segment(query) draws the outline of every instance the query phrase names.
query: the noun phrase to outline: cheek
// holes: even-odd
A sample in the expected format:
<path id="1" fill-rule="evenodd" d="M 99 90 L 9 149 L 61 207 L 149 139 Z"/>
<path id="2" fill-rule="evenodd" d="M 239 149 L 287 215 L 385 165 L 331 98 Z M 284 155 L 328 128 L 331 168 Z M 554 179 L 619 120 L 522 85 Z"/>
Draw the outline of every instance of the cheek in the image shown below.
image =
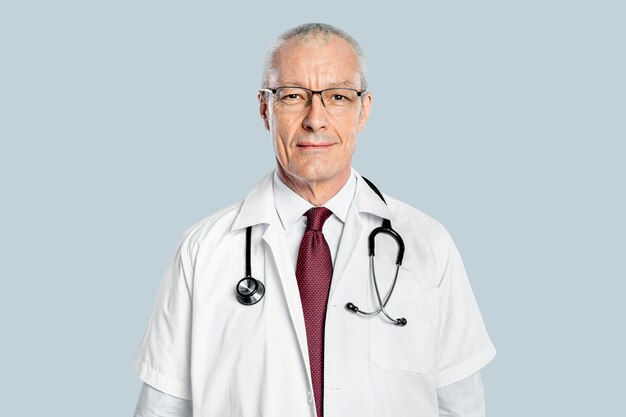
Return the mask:
<path id="1" fill-rule="evenodd" d="M 359 131 L 359 126 L 358 121 L 351 120 L 349 123 L 346 123 L 340 127 L 339 131 L 341 132 L 342 140 L 343 138 L 345 148 L 353 149 L 355 146 L 357 135 Z"/>
<path id="2" fill-rule="evenodd" d="M 297 121 L 285 117 L 281 118 L 273 115 L 270 125 L 270 130 L 274 143 L 274 147 L 277 155 L 288 155 L 290 151 L 290 144 L 294 137 L 298 126 Z"/>

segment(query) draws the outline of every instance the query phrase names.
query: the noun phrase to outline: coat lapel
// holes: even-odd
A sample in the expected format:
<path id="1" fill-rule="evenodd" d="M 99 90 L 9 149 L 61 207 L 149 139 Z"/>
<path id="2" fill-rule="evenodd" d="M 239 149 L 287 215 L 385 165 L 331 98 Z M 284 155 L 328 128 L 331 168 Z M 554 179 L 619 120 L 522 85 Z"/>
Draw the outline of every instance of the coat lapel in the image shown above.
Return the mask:
<path id="1" fill-rule="evenodd" d="M 233 225 L 232 230 L 263 224 L 268 224 L 262 238 L 267 246 L 266 256 L 266 265 L 272 264 L 274 268 L 265 267 L 265 273 L 268 274 L 277 271 L 283 294 L 285 303 L 289 312 L 295 335 L 298 341 L 304 366 L 308 375 L 310 375 L 306 331 L 298 286 L 295 274 L 295 270 L 290 259 L 286 241 L 274 204 L 272 177 L 273 173 L 271 173 L 256 185 L 246 198 Z"/>
<path id="2" fill-rule="evenodd" d="M 329 296 L 329 301 L 332 300 L 333 295 L 351 263 L 356 262 L 366 262 L 367 252 L 367 247 L 364 243 L 367 237 L 365 231 L 364 222 L 354 208 L 353 203 L 348 213 L 340 241 L 333 271 L 333 276 Z"/>
<path id="3" fill-rule="evenodd" d="M 337 287 L 344 278 L 347 271 L 357 271 L 352 267 L 354 262 L 360 262 L 368 269 L 368 238 L 371 230 L 379 225 L 383 218 L 393 220 L 391 211 L 387 206 L 364 181 L 357 173 L 357 185 L 353 202 L 350 207 L 341 237 L 334 269 L 329 301 Z M 376 217 L 366 215 L 370 213 Z M 356 270 L 363 270 L 362 267 Z"/>
<path id="4" fill-rule="evenodd" d="M 299 290 L 292 263 L 287 255 L 288 253 L 284 236 L 280 232 L 280 228 L 274 223 L 268 227 L 263 237 L 268 246 L 275 266 L 280 278 L 285 302 L 291 317 L 291 321 L 299 344 L 304 366 L 310 375 L 306 331 L 301 303 Z"/>

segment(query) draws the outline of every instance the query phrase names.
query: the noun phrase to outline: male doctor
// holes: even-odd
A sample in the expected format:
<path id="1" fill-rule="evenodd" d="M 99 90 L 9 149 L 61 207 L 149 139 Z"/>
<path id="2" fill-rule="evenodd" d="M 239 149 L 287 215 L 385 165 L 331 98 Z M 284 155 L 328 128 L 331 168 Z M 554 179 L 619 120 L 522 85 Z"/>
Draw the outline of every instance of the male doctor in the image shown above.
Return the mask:
<path id="1" fill-rule="evenodd" d="M 484 416 L 484 397 L 479 371 L 496 353 L 487 333 L 456 247 L 443 226 L 423 213 L 391 197 L 379 195 L 350 165 L 359 132 L 365 127 L 373 96 L 368 92 L 362 52 L 356 41 L 342 30 L 326 24 L 304 24 L 282 34 L 269 50 L 261 89 L 258 94 L 260 115 L 273 140 L 277 169 L 261 180 L 244 200 L 209 216 L 186 231 L 161 284 L 148 327 L 132 364 L 143 383 L 134 416 L 344 417 L 351 416 L 429 417 L 442 416 Z M 386 300 L 396 273 L 396 240 L 386 233 L 376 236 L 375 264 L 370 263 L 367 236 L 387 218 L 405 243 L 405 254 L 392 295 Z M 251 279 L 240 282 L 246 273 L 248 243 Z M 369 316 L 354 311 L 375 312 L 383 303 L 385 311 Z"/>

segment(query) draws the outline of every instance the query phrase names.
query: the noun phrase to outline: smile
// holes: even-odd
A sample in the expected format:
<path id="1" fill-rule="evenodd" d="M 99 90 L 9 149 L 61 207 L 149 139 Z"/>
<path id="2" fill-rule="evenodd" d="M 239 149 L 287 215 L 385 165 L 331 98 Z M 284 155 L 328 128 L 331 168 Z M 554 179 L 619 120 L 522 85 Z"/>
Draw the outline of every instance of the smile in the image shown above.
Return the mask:
<path id="1" fill-rule="evenodd" d="M 322 150 L 327 149 L 333 146 L 335 144 L 298 144 L 297 147 L 306 150 Z"/>

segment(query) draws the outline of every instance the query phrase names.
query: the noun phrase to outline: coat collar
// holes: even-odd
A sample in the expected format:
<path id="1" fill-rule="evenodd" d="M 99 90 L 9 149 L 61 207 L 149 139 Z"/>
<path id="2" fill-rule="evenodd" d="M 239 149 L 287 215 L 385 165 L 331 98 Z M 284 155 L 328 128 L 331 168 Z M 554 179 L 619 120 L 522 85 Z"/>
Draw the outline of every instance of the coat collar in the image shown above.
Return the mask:
<path id="1" fill-rule="evenodd" d="M 384 219 L 394 220 L 393 215 L 387 204 L 378 196 L 362 178 L 357 172 L 357 185 L 354 200 L 354 207 L 357 213 L 370 213 Z M 386 201 L 390 200 L 387 196 Z"/>
<path id="2" fill-rule="evenodd" d="M 232 227 L 232 231 L 260 224 L 270 224 L 278 220 L 276 211 L 274 205 L 274 197 L 272 183 L 273 170 L 265 176 L 258 182 L 255 185 L 244 200 Z"/>
<path id="3" fill-rule="evenodd" d="M 275 207 L 274 201 L 273 180 L 274 170 L 261 179 L 252 189 L 243 202 L 239 212 L 234 222 L 231 230 L 236 230 L 260 224 L 271 224 L 279 220 Z M 355 170 L 354 172 L 357 178 L 356 190 L 353 203 L 357 213 L 368 213 L 394 221 L 391 210 L 365 182 Z"/>

